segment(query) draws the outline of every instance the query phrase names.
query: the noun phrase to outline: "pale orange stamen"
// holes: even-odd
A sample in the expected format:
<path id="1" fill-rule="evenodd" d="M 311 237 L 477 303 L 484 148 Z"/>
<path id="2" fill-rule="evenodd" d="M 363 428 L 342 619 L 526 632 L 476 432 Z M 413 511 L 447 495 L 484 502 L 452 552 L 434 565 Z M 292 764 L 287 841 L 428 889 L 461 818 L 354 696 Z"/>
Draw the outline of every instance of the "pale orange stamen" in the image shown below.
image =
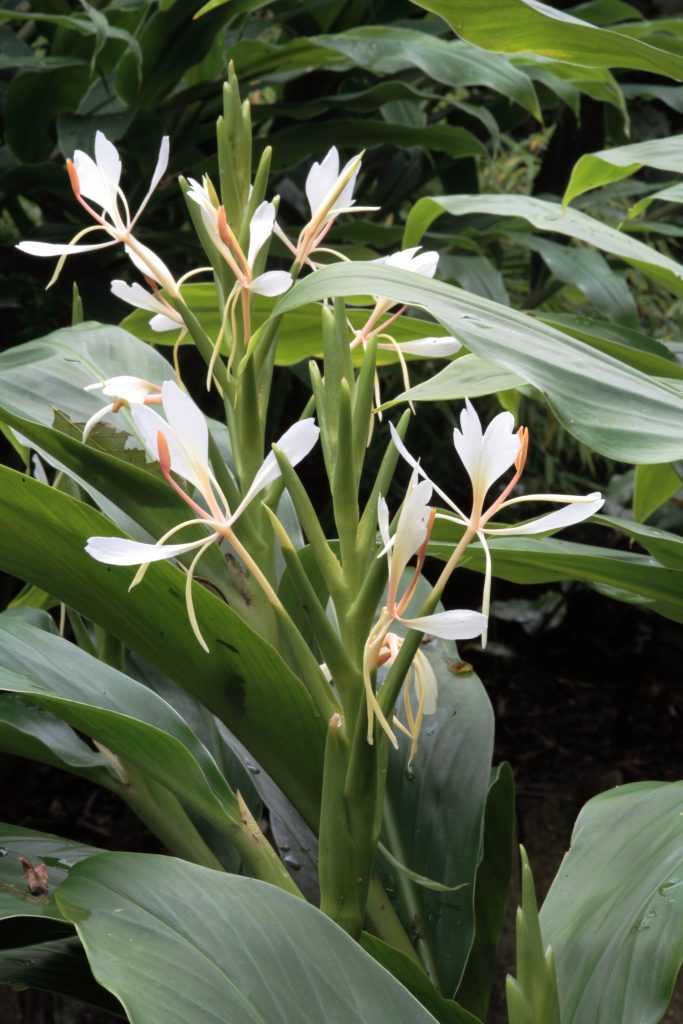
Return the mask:
<path id="1" fill-rule="evenodd" d="M 240 278 L 246 274 L 247 280 L 250 276 L 251 272 L 246 258 L 239 243 L 226 218 L 224 207 L 222 205 L 218 208 L 217 215 L 217 223 L 219 235 L 221 239 L 241 266 Z"/>
<path id="2" fill-rule="evenodd" d="M 164 434 L 160 430 L 157 434 L 157 455 L 162 474 L 167 482 L 183 501 L 200 517 L 204 519 L 211 520 L 209 513 L 204 509 L 187 494 L 174 479 L 171 474 L 171 465 L 170 452 L 167 440 Z"/>

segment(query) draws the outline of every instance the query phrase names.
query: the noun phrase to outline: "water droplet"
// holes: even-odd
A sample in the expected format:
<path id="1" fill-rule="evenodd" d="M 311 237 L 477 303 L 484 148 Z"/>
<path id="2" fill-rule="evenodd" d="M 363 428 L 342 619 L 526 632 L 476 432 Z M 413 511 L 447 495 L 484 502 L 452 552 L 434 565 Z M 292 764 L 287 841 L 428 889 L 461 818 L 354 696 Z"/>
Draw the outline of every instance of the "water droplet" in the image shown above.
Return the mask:
<path id="1" fill-rule="evenodd" d="M 408 766 L 405 771 L 405 776 L 408 781 L 412 782 L 415 777 L 415 772 L 413 766 Z"/>
<path id="2" fill-rule="evenodd" d="M 251 774 L 256 775 L 260 774 L 261 770 L 259 766 L 251 762 L 246 762 L 247 769 Z"/>
<path id="3" fill-rule="evenodd" d="M 5 847 L 0 847 L 0 857 L 4 857 L 8 855 L 8 851 Z"/>
<path id="4" fill-rule="evenodd" d="M 288 852 L 291 848 L 289 843 L 282 842 L 278 844 L 281 851 L 284 852 Z"/>
<path id="5" fill-rule="evenodd" d="M 295 859 L 292 855 L 285 855 L 283 859 L 288 868 L 292 871 L 297 871 L 301 869 L 301 865 L 299 861 Z"/>
<path id="6" fill-rule="evenodd" d="M 657 891 L 663 896 L 670 894 L 671 890 L 675 889 L 683 885 L 683 879 L 672 879 L 662 884 Z"/>

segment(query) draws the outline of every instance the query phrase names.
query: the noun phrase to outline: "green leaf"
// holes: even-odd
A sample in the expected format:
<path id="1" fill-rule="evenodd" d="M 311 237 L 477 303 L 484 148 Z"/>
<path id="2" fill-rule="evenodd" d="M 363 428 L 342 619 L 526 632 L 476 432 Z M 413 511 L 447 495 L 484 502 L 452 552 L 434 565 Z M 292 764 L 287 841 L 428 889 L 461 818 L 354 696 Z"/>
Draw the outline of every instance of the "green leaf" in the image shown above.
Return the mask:
<path id="1" fill-rule="evenodd" d="M 430 892 L 398 874 L 394 888 L 410 887 L 420 920 L 413 920 L 411 909 L 402 898 L 401 912 L 412 916 L 406 922 L 409 929 L 418 928 L 440 989 L 451 996 L 458 988 L 474 940 L 475 880 L 481 856 L 481 844 L 493 746 L 493 713 L 484 687 L 468 665 L 458 661 L 453 644 L 435 641 L 421 648 L 428 656 L 439 685 L 437 714 L 425 720 L 414 765 L 407 767 L 408 743 L 391 757 L 387 796 L 394 816 L 397 843 L 387 830 L 387 844 L 400 861 L 421 875 L 450 886 L 464 886 L 457 891 L 445 894 Z"/>
<path id="2" fill-rule="evenodd" d="M 620 21 L 625 21 L 644 18 L 642 14 L 635 6 L 622 0 L 587 0 L 571 8 L 569 12 L 574 16 L 599 26 L 610 25 Z"/>
<path id="3" fill-rule="evenodd" d="M 2 823 L 0 827 L 0 919 L 19 918 L 40 918 L 64 923 L 64 919 L 54 899 L 54 890 L 63 881 L 74 864 L 99 852 L 96 848 L 48 834 L 8 824 Z M 28 890 L 19 859 L 22 855 L 35 866 L 41 863 L 48 868 L 48 895 L 33 896 Z"/>
<path id="4" fill-rule="evenodd" d="M 520 850 L 522 865 L 522 887 L 521 906 L 517 909 L 516 926 L 516 978 L 508 975 L 506 988 L 509 1024 L 560 1024 L 560 1008 L 554 960 L 551 948 L 545 949 L 540 926 L 534 881 L 526 853 L 523 846 Z"/>
<path id="5" fill-rule="evenodd" d="M 409 401 L 452 401 L 457 399 L 472 398 L 495 393 L 499 391 L 523 387 L 525 383 L 522 378 L 475 355 L 468 354 L 454 360 L 432 377 L 412 387 L 385 404 L 382 408 L 389 408 L 399 403 Z"/>
<path id="6" fill-rule="evenodd" d="M 512 857 L 515 827 L 515 797 L 513 776 L 510 766 L 505 763 L 494 769 L 486 805 L 482 859 L 478 869 L 475 891 L 475 938 L 464 975 L 456 996 L 462 1005 L 485 1020 L 487 1016 L 492 988 L 495 980 L 497 947 L 502 931 L 512 872 Z"/>
<path id="7" fill-rule="evenodd" d="M 169 563 L 152 566 L 143 583 L 129 594 L 130 574 L 93 561 L 83 550 L 88 536 L 114 534 L 112 524 L 95 509 L 4 467 L 0 467 L 0 509 L 5 527 L 0 533 L 0 567 L 5 571 L 35 583 L 106 628 L 196 697 L 222 719 L 273 776 L 307 819 L 316 825 L 325 727 L 315 714 L 310 696 L 276 651 L 226 605 L 201 585 L 194 586 L 194 604 L 212 655 L 207 657 L 196 641 L 187 620 L 184 598 L 185 575 Z M 300 743 L 291 743 L 296 734 Z"/>
<path id="8" fill-rule="evenodd" d="M 621 786 L 601 794 L 585 804 L 576 822 L 570 848 L 542 907 L 541 919 L 544 941 L 552 945 L 556 958 L 563 1024 L 656 1024 L 664 1017 L 683 958 L 683 783 L 642 782 Z"/>
<path id="9" fill-rule="evenodd" d="M 279 1019 L 311 1024 L 338 1019 L 346 1024 L 383 1024 L 387 1019 L 422 1024 L 435 1020 L 398 982 L 331 921 L 312 906 L 273 887 L 242 877 L 223 874 L 170 858 L 148 855 L 118 853 L 102 855 L 74 871 L 58 892 L 59 905 L 76 926 L 96 979 L 120 1000 L 132 1024 L 164 1020 L 164 1024 L 243 1024 Z M 121 957 L 121 949 L 136 948 L 135 957 Z"/>
<path id="10" fill-rule="evenodd" d="M 634 478 L 633 515 L 640 522 L 644 522 L 659 508 L 679 491 L 683 485 L 682 479 L 670 463 L 653 465 L 644 465 L 636 467 Z"/>
<path id="11" fill-rule="evenodd" d="M 630 537 L 643 547 L 666 568 L 683 571 L 683 537 L 657 528 L 607 515 L 596 515 L 595 521 L 612 528 Z M 681 481 L 678 477 L 678 485 L 681 486 Z"/>
<path id="12" fill-rule="evenodd" d="M 381 841 L 378 845 L 379 851 L 382 855 L 392 867 L 410 879 L 415 885 L 433 892 L 442 893 L 454 892 L 463 888 L 468 883 L 463 883 L 456 885 L 445 885 L 439 882 L 429 878 L 414 871 L 399 861 Z"/>
<path id="13" fill-rule="evenodd" d="M 371 67 L 374 75 L 396 75 L 410 68 L 416 68 L 431 79 L 453 88 L 473 86 L 485 86 L 518 103 L 541 121 L 542 117 L 534 87 L 525 73 L 513 66 L 507 58 L 496 54 L 487 53 L 462 41 L 445 40 L 425 32 L 389 25 L 376 26 L 363 26 L 335 34 L 314 37 L 312 42 L 342 54 L 357 66 L 363 68 Z"/>
<path id="14" fill-rule="evenodd" d="M 453 1000 L 444 998 L 425 973 L 412 959 L 373 935 L 363 932 L 360 941 L 364 949 L 378 962 L 394 975 L 441 1024 L 482 1024 L 479 1020 Z"/>
<path id="15" fill-rule="evenodd" d="M 587 66 L 630 68 L 683 80 L 683 58 L 615 31 L 598 28 L 569 14 L 535 0 L 492 0 L 484 6 L 477 0 L 413 0 L 416 5 L 443 17 L 459 36 L 484 49 L 508 53 L 529 51 L 554 59 Z"/>
<path id="16" fill-rule="evenodd" d="M 587 191 L 627 178 L 645 166 L 676 173 L 680 173 L 683 156 L 683 135 L 677 135 L 582 155 L 574 166 L 562 200 L 564 206 Z"/>
<path id="17" fill-rule="evenodd" d="M 535 197 L 519 195 L 482 194 L 469 196 L 448 196 L 420 199 L 413 207 L 407 219 L 404 237 L 404 246 L 416 245 L 432 222 L 444 213 L 454 216 L 481 214 L 498 218 L 513 217 L 522 218 L 540 230 L 558 233 L 598 248 L 621 259 L 675 294 L 683 297 L 683 266 L 649 246 L 575 209 Z"/>
<path id="18" fill-rule="evenodd" d="M 683 401 L 674 389 L 523 314 L 451 286 L 380 264 L 349 263 L 320 270 L 301 281 L 277 302 L 274 313 L 284 313 L 325 297 L 357 294 L 362 291 L 384 296 L 399 302 L 424 306 L 443 326 L 476 354 L 512 372 L 543 392 L 558 418 L 574 436 L 597 451 L 618 460 L 640 463 L 673 461 L 683 456 Z"/>
<path id="19" fill-rule="evenodd" d="M 106 1010 L 114 1014 L 120 1014 L 122 1009 L 119 1003 L 93 979 L 81 942 L 76 938 L 63 938 L 0 951 L 0 985 L 41 990 L 58 993 Z"/>
<path id="20" fill-rule="evenodd" d="M 563 283 L 572 285 L 580 290 L 591 305 L 603 316 L 621 324 L 636 327 L 639 322 L 635 301 L 623 276 L 612 269 L 597 250 L 584 247 L 561 245 L 544 238 L 515 233 L 510 236 L 512 240 L 519 243 L 540 255 L 553 276 Z"/>
<path id="21" fill-rule="evenodd" d="M 175 710 L 147 687 L 91 656 L 62 638 L 24 624 L 6 624 L 0 619 L 0 689 L 20 695 L 25 699 L 56 714 L 78 731 L 97 740 L 128 764 L 136 766 L 146 778 L 154 779 L 175 793 L 189 807 L 222 825 L 239 818 L 239 809 L 234 795 L 210 754 Z"/>
<path id="22" fill-rule="evenodd" d="M 683 622 L 683 575 L 656 563 L 651 557 L 613 549 L 586 545 L 553 538 L 508 537 L 490 540 L 494 577 L 522 584 L 535 584 L 566 580 L 572 580 L 616 589 L 625 597 L 678 622 Z M 445 561 L 450 555 L 461 532 L 449 524 L 436 521 L 428 553 Z M 483 552 L 478 544 L 471 544 L 463 557 L 462 566 L 484 572 Z M 449 543 L 442 542 L 445 535 L 451 538 Z"/>

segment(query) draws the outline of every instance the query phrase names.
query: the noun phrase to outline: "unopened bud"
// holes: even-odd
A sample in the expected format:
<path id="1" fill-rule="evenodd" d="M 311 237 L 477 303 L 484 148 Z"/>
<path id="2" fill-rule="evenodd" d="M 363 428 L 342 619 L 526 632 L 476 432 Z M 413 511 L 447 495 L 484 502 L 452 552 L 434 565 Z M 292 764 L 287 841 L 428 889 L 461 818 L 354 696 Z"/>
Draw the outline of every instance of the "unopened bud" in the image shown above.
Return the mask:
<path id="1" fill-rule="evenodd" d="M 520 447 L 515 460 L 515 467 L 518 473 L 521 473 L 526 463 L 528 453 L 529 437 L 528 427 L 522 425 L 517 432 L 520 440 Z"/>

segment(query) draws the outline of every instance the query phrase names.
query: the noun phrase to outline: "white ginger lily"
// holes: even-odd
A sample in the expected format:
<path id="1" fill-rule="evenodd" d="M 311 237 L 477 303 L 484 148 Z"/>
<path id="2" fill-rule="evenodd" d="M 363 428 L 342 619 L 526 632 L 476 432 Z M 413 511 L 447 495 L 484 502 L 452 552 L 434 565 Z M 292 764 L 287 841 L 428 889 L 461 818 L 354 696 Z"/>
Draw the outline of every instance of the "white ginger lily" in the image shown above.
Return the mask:
<path id="1" fill-rule="evenodd" d="M 470 478 L 472 489 L 472 504 L 470 514 L 466 515 L 427 475 L 418 462 L 407 449 L 394 427 L 390 425 L 392 439 L 400 454 L 423 480 L 428 481 L 454 514 L 437 514 L 437 518 L 454 522 L 465 527 L 468 534 L 477 536 L 483 548 L 485 559 L 485 575 L 482 610 L 487 621 L 489 615 L 492 571 L 491 558 L 487 537 L 531 535 L 561 529 L 580 522 L 597 513 L 604 503 L 601 492 L 594 492 L 584 495 L 570 495 L 550 493 L 537 493 L 508 497 L 518 482 L 523 472 L 528 452 L 528 430 L 523 426 L 515 433 L 513 415 L 507 411 L 497 414 L 484 431 L 473 405 L 467 400 L 460 416 L 460 427 L 453 430 L 454 447 Z M 565 507 L 516 525 L 492 527 L 487 525 L 494 515 L 501 510 L 524 502 L 558 503 Z M 515 473 L 498 497 L 485 509 L 486 497 L 492 485 L 514 465 Z M 482 639 L 486 643 L 486 630 Z"/>
<path id="2" fill-rule="evenodd" d="M 390 534 L 388 505 L 382 496 L 378 503 L 378 524 L 383 547 L 379 557 L 386 555 L 388 564 L 388 578 L 386 603 L 377 622 L 371 631 L 364 649 L 363 670 L 368 716 L 368 742 L 373 742 L 373 725 L 375 717 L 393 744 L 397 745 L 396 738 L 384 715 L 375 695 L 372 683 L 372 672 L 381 663 L 383 646 L 393 623 L 399 622 L 409 629 L 413 629 L 445 639 L 470 639 L 481 634 L 486 624 L 484 616 L 478 612 L 465 609 L 445 611 L 418 617 L 406 617 L 405 612 L 414 595 L 425 559 L 427 546 L 435 513 L 431 507 L 432 485 L 428 480 L 420 481 L 416 470 L 411 478 L 393 536 Z M 417 555 L 412 578 L 402 594 L 398 593 L 404 573 L 409 563 Z"/>
<path id="3" fill-rule="evenodd" d="M 163 535 L 156 544 L 144 543 L 118 537 L 93 537 L 88 539 L 85 551 L 98 561 L 115 565 L 140 565 L 131 586 L 139 584 L 150 562 L 168 559 L 196 550 L 187 572 L 185 596 L 189 619 L 196 637 L 203 648 L 208 651 L 197 620 L 192 599 L 192 582 L 198 562 L 211 545 L 225 538 L 252 573 L 261 587 L 270 595 L 272 588 L 235 535 L 232 528 L 248 505 L 281 474 L 274 452 L 267 455 L 240 503 L 233 511 L 214 476 L 209 460 L 209 433 L 205 418 L 191 398 L 173 382 L 165 381 L 160 390 L 165 419 L 146 405 L 133 406 L 132 413 L 148 454 L 159 462 L 164 477 L 176 493 L 195 513 L 194 517 L 177 525 Z M 294 466 L 315 446 L 320 430 L 310 418 L 294 423 L 276 443 Z M 210 533 L 190 542 L 168 544 L 168 539 L 189 526 L 204 526 Z M 173 472 L 197 489 L 204 505 L 195 500 L 173 477 Z"/>
<path id="4" fill-rule="evenodd" d="M 424 718 L 436 714 L 438 699 L 438 682 L 432 666 L 422 650 L 417 649 L 403 686 L 403 706 L 406 720 L 405 724 L 394 714 L 393 724 L 411 740 L 408 765 L 412 764 L 416 756 Z M 394 662 L 404 642 L 403 638 L 390 631 L 386 636 L 378 658 L 378 664 L 389 668 Z M 413 710 L 412 693 L 415 694 L 417 708 Z"/>
<path id="5" fill-rule="evenodd" d="M 340 256 L 335 250 L 323 248 L 321 244 L 340 214 L 350 213 L 375 212 L 379 207 L 357 207 L 353 196 L 364 153 L 355 155 L 340 169 L 340 157 L 336 147 L 332 146 L 321 162 L 314 161 L 310 168 L 305 183 L 305 191 L 310 210 L 310 217 L 300 234 L 295 246 L 279 228 L 275 228 L 276 233 L 294 255 L 299 266 L 307 263 L 315 268 L 310 256 L 317 251 L 327 252 Z"/>
<path id="6" fill-rule="evenodd" d="M 91 416 L 84 426 L 81 440 L 85 443 L 95 425 L 111 413 L 115 413 L 127 406 L 153 404 L 161 401 L 161 388 L 153 383 L 138 377 L 127 375 L 122 375 L 94 383 L 85 387 L 85 391 L 101 391 L 103 396 L 114 399 Z"/>
<path id="7" fill-rule="evenodd" d="M 21 242 L 17 247 L 28 254 L 41 257 L 60 257 L 48 287 L 55 282 L 68 255 L 93 251 L 122 243 L 133 263 L 145 274 L 175 295 L 176 284 L 164 262 L 150 249 L 135 238 L 132 232 L 168 165 L 169 153 L 169 140 L 166 135 L 162 139 L 156 164 L 148 190 L 135 214 L 131 215 L 129 205 L 120 186 L 122 166 L 117 149 L 100 130 L 95 135 L 95 160 L 80 150 L 75 151 L 73 160 L 67 160 L 67 170 L 75 198 L 96 223 L 76 233 L 69 243 L 61 244 L 42 242 Z M 107 234 L 110 240 L 92 244 L 80 244 L 80 239 L 98 230 Z M 91 204 L 101 209 L 99 213 Z"/>
<path id="8" fill-rule="evenodd" d="M 143 309 L 155 314 L 148 322 L 151 329 L 156 332 L 165 332 L 171 330 L 184 329 L 184 322 L 177 310 L 166 301 L 158 291 L 148 291 L 138 283 L 129 284 L 120 280 L 113 280 L 111 284 L 111 292 L 122 301 L 136 308 Z"/>

